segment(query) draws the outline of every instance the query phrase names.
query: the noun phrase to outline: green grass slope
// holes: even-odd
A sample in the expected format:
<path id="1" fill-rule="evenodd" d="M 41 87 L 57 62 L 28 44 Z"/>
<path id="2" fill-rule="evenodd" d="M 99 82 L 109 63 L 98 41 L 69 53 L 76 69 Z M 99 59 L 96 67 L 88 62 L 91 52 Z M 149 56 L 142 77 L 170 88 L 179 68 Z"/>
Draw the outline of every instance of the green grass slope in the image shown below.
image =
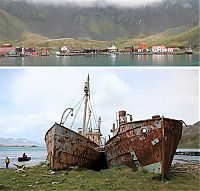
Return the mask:
<path id="1" fill-rule="evenodd" d="M 145 37 L 141 37 L 141 35 L 140 34 L 139 38 L 135 38 L 131 40 L 129 40 L 120 46 L 136 46 L 140 43 L 142 42 L 146 42 L 150 45 L 148 46 L 157 45 L 165 45 L 169 47 L 178 47 L 183 48 L 187 47 L 191 45 L 194 49 L 195 48 L 199 47 L 199 26 L 181 26 L 183 27 L 171 28 L 160 33 L 159 33 Z"/>
<path id="2" fill-rule="evenodd" d="M 61 47 L 65 45 L 69 46 L 74 49 L 87 48 L 107 48 L 109 44 L 109 42 L 107 41 L 101 41 L 85 39 L 80 39 L 66 38 L 54 39 L 50 39 L 46 37 L 28 32 L 24 32 L 23 35 L 23 42 L 18 43 L 15 45 L 18 45 L 28 47 L 36 47 L 39 49 L 45 48 L 47 47 L 53 50 L 57 50 Z"/>
<path id="3" fill-rule="evenodd" d="M 175 28 L 171 28 L 160 33 L 157 33 L 153 35 L 148 36 L 140 34 L 139 36 L 133 39 L 127 39 L 125 32 L 123 36 L 113 41 L 106 41 L 92 40 L 89 38 L 78 38 L 80 39 L 67 38 L 51 39 L 40 35 L 27 32 L 23 32 L 23 42 L 16 44 L 21 45 L 28 47 L 35 47 L 39 49 L 47 47 L 56 50 L 62 46 L 67 45 L 74 49 L 87 48 L 106 48 L 111 45 L 115 44 L 119 50 L 123 50 L 127 46 L 131 46 L 136 47 L 142 42 L 147 42 L 150 48 L 153 45 L 165 45 L 169 47 L 178 47 L 183 48 L 191 46 L 195 49 L 199 49 L 199 26 L 192 26 L 189 25 Z M 95 21 L 88 22 L 89 26 L 91 32 L 100 34 L 105 32 L 101 25 L 102 21 L 107 27 L 106 32 L 110 26 L 110 30 L 114 29 L 111 23 L 107 20 L 102 20 L 97 23 L 93 22 Z"/>
<path id="4" fill-rule="evenodd" d="M 185 149 L 191 148 L 195 149 L 200 148 L 200 135 L 198 134 L 196 135 L 190 135 L 182 136 L 182 137 L 179 143 L 178 148 L 187 148 Z"/>
<path id="5" fill-rule="evenodd" d="M 181 148 L 200 148 L 200 123 L 199 121 L 197 122 L 192 125 L 188 125 L 183 127 L 182 139 L 181 137 L 181 139 L 178 147 Z"/>
<path id="6" fill-rule="evenodd" d="M 194 48 L 200 47 L 199 46 L 199 35 L 200 30 L 199 26 L 197 26 L 189 30 L 175 36 L 170 38 L 170 39 L 163 41 L 164 44 L 168 46 L 177 47 L 189 47 L 190 45 Z"/>
<path id="7" fill-rule="evenodd" d="M 135 172 L 129 168 L 124 166 L 110 169 L 102 170 L 98 172 L 90 170 L 77 168 L 79 169 L 68 171 L 58 171 L 54 174 L 49 173 L 47 167 L 37 166 L 39 167 L 27 168 L 23 173 L 18 173 L 11 169 L 7 169 L 1 170 L 0 189 L 3 190 L 13 190 L 28 191 L 26 190 L 41 191 L 43 190 L 48 191 L 56 190 L 69 191 L 73 190 L 80 191 L 86 190 L 89 191 L 96 191 L 100 190 L 107 191 L 116 190 L 116 191 L 147 190 L 145 191 L 162 190 L 168 191 L 171 190 L 198 190 L 199 182 L 199 174 L 191 173 L 186 173 L 184 174 L 178 173 L 172 176 L 171 180 L 169 181 L 162 182 L 157 179 L 153 179 L 154 175 L 145 171 L 141 171 Z"/>
<path id="8" fill-rule="evenodd" d="M 24 33 L 23 31 L 22 38 L 23 36 L 23 40 L 22 42 L 17 44 L 18 45 L 28 47 L 35 47 L 37 43 L 41 42 L 41 41 L 43 42 L 47 40 L 49 40 L 49 38 L 36 34 L 30 33 L 32 32 L 25 31 Z"/>
<path id="9" fill-rule="evenodd" d="M 14 40 L 15 39 L 19 39 L 24 30 L 26 30 L 26 26 L 22 21 L 11 15 L 1 9 L 0 10 L 0 36 L 1 42 L 4 39 Z M 9 38 L 12 37 L 11 39 Z"/>

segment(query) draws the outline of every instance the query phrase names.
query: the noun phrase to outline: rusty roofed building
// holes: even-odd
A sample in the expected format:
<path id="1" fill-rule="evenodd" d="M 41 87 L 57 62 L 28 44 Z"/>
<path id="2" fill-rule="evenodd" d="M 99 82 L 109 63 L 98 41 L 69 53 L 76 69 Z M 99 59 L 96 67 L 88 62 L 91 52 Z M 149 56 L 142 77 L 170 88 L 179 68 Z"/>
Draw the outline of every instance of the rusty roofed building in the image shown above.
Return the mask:
<path id="1" fill-rule="evenodd" d="M 150 50 L 148 48 L 148 43 L 140 43 L 138 46 L 138 52 L 149 52 Z"/>
<path id="2" fill-rule="evenodd" d="M 15 51 L 15 50 L 14 46 L 13 48 L 11 44 L 4 44 L 0 46 L 0 55 L 5 55 L 10 53 L 8 52 L 11 52 Z"/>

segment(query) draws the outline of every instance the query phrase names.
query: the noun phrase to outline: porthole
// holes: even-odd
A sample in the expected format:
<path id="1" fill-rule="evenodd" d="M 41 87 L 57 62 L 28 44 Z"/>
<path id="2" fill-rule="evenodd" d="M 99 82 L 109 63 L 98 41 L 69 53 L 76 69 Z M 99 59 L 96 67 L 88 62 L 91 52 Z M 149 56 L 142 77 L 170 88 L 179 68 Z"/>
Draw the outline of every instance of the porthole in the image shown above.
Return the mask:
<path id="1" fill-rule="evenodd" d="M 147 129 L 146 128 L 142 128 L 141 131 L 143 134 L 147 134 Z"/>

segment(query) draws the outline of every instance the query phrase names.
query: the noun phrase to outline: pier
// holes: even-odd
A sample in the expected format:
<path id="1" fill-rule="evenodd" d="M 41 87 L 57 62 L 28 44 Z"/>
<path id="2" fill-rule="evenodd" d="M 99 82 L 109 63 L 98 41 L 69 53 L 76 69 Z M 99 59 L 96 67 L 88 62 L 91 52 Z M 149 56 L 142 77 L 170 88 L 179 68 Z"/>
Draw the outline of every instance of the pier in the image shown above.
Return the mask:
<path id="1" fill-rule="evenodd" d="M 196 156 L 200 156 L 200 151 L 176 151 L 175 155 L 183 155 Z"/>

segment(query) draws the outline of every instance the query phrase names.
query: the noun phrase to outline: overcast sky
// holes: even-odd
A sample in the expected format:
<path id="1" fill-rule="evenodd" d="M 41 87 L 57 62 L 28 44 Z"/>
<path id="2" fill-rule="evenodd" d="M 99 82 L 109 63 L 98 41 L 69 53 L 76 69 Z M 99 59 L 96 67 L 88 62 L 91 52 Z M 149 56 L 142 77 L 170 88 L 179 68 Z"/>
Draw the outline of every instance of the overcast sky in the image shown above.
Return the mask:
<path id="1" fill-rule="evenodd" d="M 81 6 L 92 6 L 97 5 L 101 6 L 110 5 L 126 7 L 131 7 L 143 5 L 151 3 L 163 1 L 164 0 L 122 0 L 124 1 L 118 0 L 26 0 L 27 2 L 36 3 L 34 2 L 45 3 L 50 3 L 57 4 L 64 3 L 68 3 Z M 22 1 L 20 0 L 12 0 L 15 1 Z"/>
<path id="2" fill-rule="evenodd" d="M 0 137 L 23 137 L 35 141 L 42 142 L 46 132 L 56 121 L 59 122 L 63 111 L 68 107 L 73 105 L 83 94 L 83 85 L 89 72 L 91 83 L 92 98 L 95 104 L 95 108 L 97 115 L 102 117 L 102 133 L 107 136 L 115 119 L 115 112 L 126 109 L 128 113 L 133 114 L 133 119 L 137 120 L 150 118 L 154 115 L 158 114 L 166 117 L 184 120 L 188 124 L 193 124 L 199 120 L 199 115 L 198 111 L 199 105 L 199 78 L 198 69 L 137 69 L 91 68 L 87 67 L 83 68 L 61 68 L 41 68 L 37 69 L 33 68 L 19 69 L 0 69 L 0 83 L 1 87 L 0 96 L 0 126 L 1 132 Z M 81 124 L 82 120 L 76 122 L 76 126 Z"/>

